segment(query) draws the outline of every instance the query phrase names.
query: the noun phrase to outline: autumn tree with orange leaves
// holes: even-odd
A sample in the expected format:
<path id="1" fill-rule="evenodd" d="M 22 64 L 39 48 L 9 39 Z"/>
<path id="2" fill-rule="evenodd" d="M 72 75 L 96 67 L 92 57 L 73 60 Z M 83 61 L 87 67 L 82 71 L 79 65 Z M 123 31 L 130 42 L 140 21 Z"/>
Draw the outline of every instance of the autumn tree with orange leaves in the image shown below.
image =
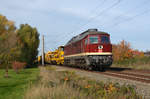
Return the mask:
<path id="1" fill-rule="evenodd" d="M 144 55 L 144 53 L 137 50 L 133 50 L 131 47 L 130 43 L 125 41 L 126 40 L 122 40 L 121 42 L 117 44 L 113 44 L 113 55 L 114 61 L 122 61 L 128 59 L 130 59 L 134 57 L 143 57 Z"/>
<path id="2" fill-rule="evenodd" d="M 114 61 L 123 61 L 121 60 L 132 58 L 132 55 L 130 43 L 127 42 L 123 40 L 118 44 L 114 44 L 113 47 L 113 55 Z"/>

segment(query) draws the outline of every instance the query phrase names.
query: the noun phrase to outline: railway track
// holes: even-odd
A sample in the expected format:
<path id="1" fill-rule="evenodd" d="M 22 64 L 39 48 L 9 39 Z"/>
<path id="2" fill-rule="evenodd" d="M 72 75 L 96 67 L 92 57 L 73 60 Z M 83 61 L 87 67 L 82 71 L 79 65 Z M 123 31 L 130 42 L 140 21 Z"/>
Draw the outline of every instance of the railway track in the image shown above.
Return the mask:
<path id="1" fill-rule="evenodd" d="M 70 68 L 77 70 L 89 72 L 94 73 L 105 75 L 113 77 L 122 78 L 120 79 L 125 79 L 129 80 L 136 81 L 148 84 L 150 84 L 150 71 L 136 70 L 131 70 L 133 69 L 129 70 L 122 70 L 120 71 L 116 70 L 116 72 L 113 68 L 113 70 L 109 69 L 104 72 L 95 71 L 85 70 L 77 68 L 69 67 L 65 66 L 63 67 Z"/>
<path id="2" fill-rule="evenodd" d="M 150 83 L 150 76 L 145 75 L 141 74 L 137 74 L 129 72 L 130 73 L 126 72 L 116 72 L 108 71 L 100 73 L 101 74 L 102 74 L 115 77 L 126 79 L 137 81 L 145 83 Z"/>

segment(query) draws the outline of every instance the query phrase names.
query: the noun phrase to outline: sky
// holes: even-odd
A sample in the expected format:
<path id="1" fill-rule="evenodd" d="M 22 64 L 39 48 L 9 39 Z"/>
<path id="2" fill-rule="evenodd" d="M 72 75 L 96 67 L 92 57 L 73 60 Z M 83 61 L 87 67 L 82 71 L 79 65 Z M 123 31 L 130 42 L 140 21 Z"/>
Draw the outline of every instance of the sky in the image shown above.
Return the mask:
<path id="1" fill-rule="evenodd" d="M 81 33 L 91 28 L 96 28 L 100 31 L 108 32 L 111 36 L 111 43 L 116 44 L 123 40 L 131 43 L 131 47 L 143 51 L 150 50 L 150 7 L 149 9 L 150 4 L 150 0 L 0 0 L 0 14 L 5 16 L 10 20 L 14 21 L 18 29 L 21 24 L 28 24 L 32 26 L 32 27 L 36 27 L 40 35 L 40 40 L 43 34 L 45 38 L 45 51 L 53 50 L 57 48 L 57 47 L 61 45 L 65 45 L 72 37 Z M 41 45 L 40 43 L 39 51 L 41 51 Z"/>

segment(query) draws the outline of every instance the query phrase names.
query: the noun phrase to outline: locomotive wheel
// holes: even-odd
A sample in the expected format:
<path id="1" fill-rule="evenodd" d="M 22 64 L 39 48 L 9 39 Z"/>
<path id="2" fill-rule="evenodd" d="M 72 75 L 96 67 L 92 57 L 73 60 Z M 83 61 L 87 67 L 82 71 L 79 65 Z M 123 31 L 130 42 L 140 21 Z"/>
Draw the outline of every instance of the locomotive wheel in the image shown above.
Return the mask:
<path id="1" fill-rule="evenodd" d="M 100 71 L 104 71 L 104 70 L 103 66 L 99 66 L 98 70 Z"/>
<path id="2" fill-rule="evenodd" d="M 99 68 L 99 71 L 103 71 L 103 67 L 101 65 Z"/>
<path id="3" fill-rule="evenodd" d="M 90 66 L 89 65 L 88 70 L 93 70 L 93 68 L 94 67 Z"/>
<path id="4" fill-rule="evenodd" d="M 83 69 L 86 70 L 86 66 L 83 66 Z"/>

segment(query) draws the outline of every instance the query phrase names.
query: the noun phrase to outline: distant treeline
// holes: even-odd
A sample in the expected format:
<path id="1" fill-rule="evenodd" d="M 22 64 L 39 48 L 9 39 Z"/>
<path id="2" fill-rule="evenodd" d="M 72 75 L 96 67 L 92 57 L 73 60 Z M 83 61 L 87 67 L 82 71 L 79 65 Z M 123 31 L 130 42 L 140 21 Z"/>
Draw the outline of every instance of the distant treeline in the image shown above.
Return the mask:
<path id="1" fill-rule="evenodd" d="M 8 67 L 8 66 L 10 67 L 12 63 L 17 61 L 19 62 L 26 63 L 27 65 L 27 67 L 32 67 L 34 65 L 34 61 L 36 58 L 38 54 L 39 38 L 39 34 L 36 28 L 29 26 L 31 25 L 25 24 L 21 24 L 19 28 L 20 29 L 17 29 L 13 21 L 9 20 L 4 16 L 0 14 L 0 68 Z"/>

